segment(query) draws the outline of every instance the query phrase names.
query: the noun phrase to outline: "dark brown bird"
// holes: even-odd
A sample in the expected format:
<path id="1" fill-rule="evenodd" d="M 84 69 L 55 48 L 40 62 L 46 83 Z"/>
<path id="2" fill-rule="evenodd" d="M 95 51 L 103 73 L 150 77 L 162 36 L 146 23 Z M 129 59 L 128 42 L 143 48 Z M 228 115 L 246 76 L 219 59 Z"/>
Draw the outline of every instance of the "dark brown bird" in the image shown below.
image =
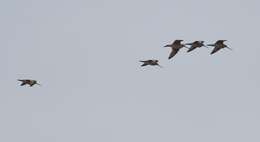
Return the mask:
<path id="1" fill-rule="evenodd" d="M 139 61 L 143 63 L 141 66 L 143 66 L 141 67 L 149 65 L 153 66 L 157 66 L 162 67 L 161 64 L 160 66 L 158 62 L 160 61 L 156 60 L 145 60 L 143 61 Z"/>
<path id="2" fill-rule="evenodd" d="M 19 79 L 17 80 L 23 82 L 19 85 L 22 86 L 23 86 L 27 84 L 31 87 L 36 84 L 39 85 L 41 84 L 37 83 L 37 81 L 36 80 L 24 79 Z"/>
<path id="3" fill-rule="evenodd" d="M 191 45 L 189 49 L 186 51 L 189 52 L 197 48 L 203 47 L 201 46 L 208 47 L 204 45 L 204 41 L 195 41 L 192 43 L 188 43 L 184 45 Z"/>
<path id="4" fill-rule="evenodd" d="M 171 47 L 172 50 L 168 58 L 169 59 L 170 59 L 176 55 L 181 48 L 186 47 L 185 45 L 181 43 L 183 40 L 176 40 L 171 44 L 163 46 L 166 47 Z"/>
<path id="5" fill-rule="evenodd" d="M 213 44 L 209 44 L 206 46 L 213 46 L 214 48 L 211 53 L 212 54 L 213 54 L 220 50 L 220 49 L 227 48 L 231 50 L 232 50 L 232 49 L 228 47 L 228 46 L 223 43 L 228 40 L 219 40 L 217 41 Z"/>

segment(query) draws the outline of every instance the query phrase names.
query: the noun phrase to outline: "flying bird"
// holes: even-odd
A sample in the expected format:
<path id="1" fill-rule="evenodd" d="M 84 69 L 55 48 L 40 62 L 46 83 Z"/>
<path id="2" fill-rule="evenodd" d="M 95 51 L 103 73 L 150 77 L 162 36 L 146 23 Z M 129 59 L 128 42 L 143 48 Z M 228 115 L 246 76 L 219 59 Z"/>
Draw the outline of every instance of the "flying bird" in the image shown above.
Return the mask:
<path id="1" fill-rule="evenodd" d="M 23 82 L 19 85 L 22 86 L 23 86 L 27 84 L 31 87 L 35 85 L 35 84 L 40 85 L 39 82 L 38 84 L 36 80 L 24 79 L 19 79 L 17 80 Z"/>
<path id="2" fill-rule="evenodd" d="M 227 48 L 231 50 L 232 50 L 232 49 L 223 43 L 228 40 L 219 40 L 217 41 L 213 44 L 209 44 L 206 46 L 213 46 L 214 48 L 211 53 L 212 54 L 213 54 L 220 50 L 220 49 Z"/>
<path id="3" fill-rule="evenodd" d="M 201 46 L 208 47 L 204 45 L 204 41 L 195 41 L 192 43 L 188 43 L 184 45 L 190 45 L 190 48 L 186 51 L 189 52 L 197 48 L 203 47 Z"/>
<path id="4" fill-rule="evenodd" d="M 160 61 L 156 60 L 143 60 L 139 62 L 141 62 L 144 63 L 140 66 L 143 66 L 141 67 L 149 65 L 153 66 L 157 66 L 162 67 L 161 64 L 160 66 L 158 62 Z"/>
<path id="5" fill-rule="evenodd" d="M 186 47 L 185 45 L 181 43 L 183 40 L 176 40 L 171 44 L 163 46 L 166 47 L 171 47 L 172 50 L 168 58 L 169 59 L 170 59 L 176 55 L 181 48 Z"/>

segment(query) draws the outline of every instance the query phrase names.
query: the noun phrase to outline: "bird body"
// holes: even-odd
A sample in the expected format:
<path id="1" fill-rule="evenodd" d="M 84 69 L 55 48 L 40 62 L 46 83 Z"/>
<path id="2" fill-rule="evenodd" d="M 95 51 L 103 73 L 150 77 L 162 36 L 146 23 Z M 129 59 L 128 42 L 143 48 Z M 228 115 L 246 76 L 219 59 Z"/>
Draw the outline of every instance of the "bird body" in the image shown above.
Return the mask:
<path id="1" fill-rule="evenodd" d="M 160 61 L 157 60 L 142 60 L 144 61 L 139 61 L 143 63 L 141 66 L 143 66 L 141 67 L 149 65 L 153 66 L 157 66 L 161 67 L 163 66 L 160 66 L 158 62 Z"/>
<path id="2" fill-rule="evenodd" d="M 36 80 L 24 79 L 19 79 L 17 80 L 23 82 L 19 85 L 22 86 L 23 86 L 27 84 L 31 87 L 35 85 L 35 84 L 40 85 L 39 82 L 38 84 Z"/>
<path id="3" fill-rule="evenodd" d="M 179 51 L 181 48 L 186 47 L 185 45 L 181 43 L 183 40 L 176 40 L 171 44 L 163 46 L 166 47 L 171 47 L 172 50 L 168 58 L 169 59 L 170 59 L 176 55 Z"/>

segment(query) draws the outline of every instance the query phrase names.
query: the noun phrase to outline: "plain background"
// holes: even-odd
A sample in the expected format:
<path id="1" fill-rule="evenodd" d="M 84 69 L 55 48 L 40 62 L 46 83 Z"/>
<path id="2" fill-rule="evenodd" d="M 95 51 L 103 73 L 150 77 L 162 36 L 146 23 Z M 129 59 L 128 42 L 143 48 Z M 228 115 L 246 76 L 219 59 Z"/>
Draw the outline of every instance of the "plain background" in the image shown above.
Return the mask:
<path id="1" fill-rule="evenodd" d="M 259 109 L 260 87 L 259 46 L 259 1 L 254 0 L 106 0 L 7 0 L 0 2 L 0 38 L 1 87 L 0 94 L 0 141 L 5 142 L 120 142 L 237 142 L 260 142 L 260 113 Z M 177 39 L 182 39 L 186 42 L 197 40 L 203 40 L 207 43 L 213 43 L 219 39 L 227 39 L 226 44 L 234 50 L 224 49 L 213 55 L 209 54 L 213 48 L 202 48 L 186 54 L 186 49 L 181 50 L 172 60 L 167 60 L 170 48 L 162 48 L 166 44 L 170 43 Z M 158 59 L 164 68 L 152 67 L 141 68 L 138 60 L 151 59 Z M 37 79 L 43 86 L 25 87 L 20 87 L 17 79 L 23 78 Z"/>

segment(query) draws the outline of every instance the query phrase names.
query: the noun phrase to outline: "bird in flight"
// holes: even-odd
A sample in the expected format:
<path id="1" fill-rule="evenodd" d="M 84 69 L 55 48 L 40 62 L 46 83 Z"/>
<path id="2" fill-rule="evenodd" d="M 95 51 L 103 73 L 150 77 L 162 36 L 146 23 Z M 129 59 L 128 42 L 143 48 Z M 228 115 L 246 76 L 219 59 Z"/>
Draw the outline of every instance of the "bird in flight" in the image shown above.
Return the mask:
<path id="1" fill-rule="evenodd" d="M 190 48 L 186 51 L 189 52 L 190 52 L 195 49 L 198 48 L 203 47 L 201 46 L 208 47 L 204 45 L 204 41 L 193 41 L 195 42 L 184 44 L 186 45 L 190 45 Z"/>
<path id="2" fill-rule="evenodd" d="M 227 48 L 231 50 L 232 50 L 232 49 L 223 43 L 228 40 L 219 40 L 217 41 L 213 44 L 209 44 L 206 46 L 213 46 L 214 48 L 211 53 L 212 54 L 213 54 L 220 50 L 220 49 Z"/>
<path id="3" fill-rule="evenodd" d="M 23 82 L 19 85 L 22 86 L 23 86 L 27 84 L 31 87 L 35 85 L 36 84 L 41 86 L 41 84 L 37 83 L 37 81 L 36 80 L 24 79 L 19 79 L 17 80 Z"/>
<path id="4" fill-rule="evenodd" d="M 170 59 L 176 55 L 181 48 L 186 47 L 185 45 L 181 43 L 183 40 L 176 40 L 171 44 L 166 45 L 163 47 L 171 47 L 172 50 L 168 58 L 169 59 Z"/>
<path id="5" fill-rule="evenodd" d="M 159 65 L 158 61 L 159 62 L 158 60 L 144 60 L 140 61 L 140 62 L 144 63 L 140 66 L 143 66 L 141 67 L 149 65 L 154 66 L 158 66 L 162 68 L 162 67 L 163 66 Z"/>

